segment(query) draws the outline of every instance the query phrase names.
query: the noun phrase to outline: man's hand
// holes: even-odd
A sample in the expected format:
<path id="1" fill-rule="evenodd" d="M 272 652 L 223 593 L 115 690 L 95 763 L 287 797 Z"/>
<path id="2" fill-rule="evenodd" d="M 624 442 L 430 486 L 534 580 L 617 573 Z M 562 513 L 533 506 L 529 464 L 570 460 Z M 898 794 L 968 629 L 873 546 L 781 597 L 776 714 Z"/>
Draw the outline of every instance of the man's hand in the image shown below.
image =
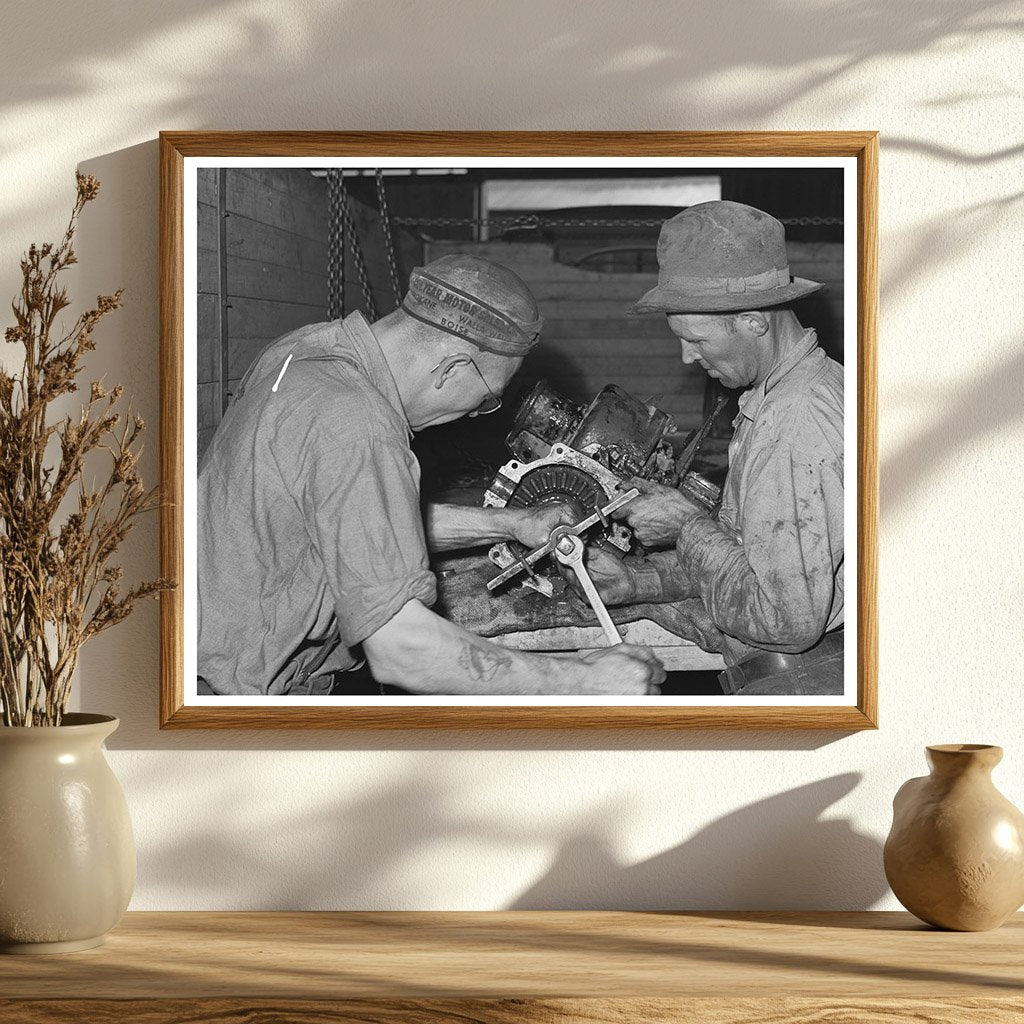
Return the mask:
<path id="1" fill-rule="evenodd" d="M 587 688 L 582 693 L 612 696 L 616 695 L 637 696 L 660 694 L 660 686 L 666 675 L 664 668 L 650 649 L 636 645 L 623 644 L 580 654 L 581 659 L 589 665 Z"/>
<path id="2" fill-rule="evenodd" d="M 633 574 L 627 560 L 613 555 L 597 547 L 589 546 L 586 548 L 584 565 L 600 596 L 607 605 L 620 605 L 634 603 L 636 595 Z M 569 567 L 558 563 L 559 572 L 573 590 L 586 602 L 586 597 L 573 570 Z"/>
<path id="3" fill-rule="evenodd" d="M 564 504 L 518 509 L 508 509 L 509 514 L 514 513 L 511 523 L 512 538 L 530 549 L 539 547 L 546 543 L 552 530 L 559 525 L 574 525 L 576 521 L 571 508 Z"/>
<path id="4" fill-rule="evenodd" d="M 658 483 L 640 478 L 632 478 L 624 487 L 640 489 L 640 495 L 613 513 L 613 518 L 625 520 L 642 543 L 649 547 L 661 547 L 674 545 L 678 539 L 683 522 L 695 511 L 704 512 L 702 508 L 691 500 L 682 492 Z"/>

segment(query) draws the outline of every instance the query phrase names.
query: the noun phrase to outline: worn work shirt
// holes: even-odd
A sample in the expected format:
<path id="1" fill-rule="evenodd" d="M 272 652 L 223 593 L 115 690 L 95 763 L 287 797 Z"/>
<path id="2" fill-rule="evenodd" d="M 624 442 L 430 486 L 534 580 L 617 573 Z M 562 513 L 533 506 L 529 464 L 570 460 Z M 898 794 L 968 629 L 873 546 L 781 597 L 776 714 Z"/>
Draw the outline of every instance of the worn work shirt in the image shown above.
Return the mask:
<path id="1" fill-rule="evenodd" d="M 820 350 L 814 330 L 807 330 L 785 350 L 762 384 L 743 393 L 729 451 L 729 468 L 717 521 L 695 510 L 684 524 L 676 549 L 682 576 L 692 582 L 711 621 L 723 635 L 721 645 L 727 664 L 735 664 L 757 650 L 796 652 L 807 650 L 844 621 L 844 396 L 842 367 Z"/>
<path id="2" fill-rule="evenodd" d="M 274 694 L 324 692 L 316 681 L 356 663 L 351 649 L 386 623 L 412 598 L 431 605 L 436 598 L 435 579 L 429 568 L 419 501 L 419 466 L 409 447 L 409 427 L 392 374 L 363 315 L 355 312 L 344 320 L 306 326 L 276 341 L 258 356 L 214 436 L 198 478 L 198 673 L 217 694 Z"/>

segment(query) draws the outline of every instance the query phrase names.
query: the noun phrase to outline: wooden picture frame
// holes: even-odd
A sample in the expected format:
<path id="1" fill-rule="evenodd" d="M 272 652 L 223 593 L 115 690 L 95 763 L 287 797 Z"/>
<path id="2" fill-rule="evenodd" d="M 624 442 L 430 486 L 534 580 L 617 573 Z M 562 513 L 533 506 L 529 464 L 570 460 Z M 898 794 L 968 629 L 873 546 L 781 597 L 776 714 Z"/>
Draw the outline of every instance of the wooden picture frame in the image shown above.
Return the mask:
<path id="1" fill-rule="evenodd" d="M 877 577 L 878 475 L 876 426 L 877 214 L 878 133 L 858 132 L 164 132 L 160 136 L 161 463 L 164 499 L 161 522 L 162 573 L 180 584 L 161 595 L 161 728 L 525 729 L 810 729 L 853 730 L 877 728 Z M 666 704 L 649 697 L 632 703 L 522 702 L 513 697 L 487 703 L 459 704 L 439 698 L 411 705 L 396 699 L 371 705 L 347 703 L 283 704 L 259 698 L 209 705 L 188 694 L 184 675 L 188 662 L 186 604 L 193 567 L 186 566 L 186 481 L 195 464 L 187 465 L 186 431 L 198 429 L 186 419 L 186 360 L 194 357 L 185 329 L 187 303 L 195 303 L 195 294 L 186 294 L 186 261 L 196 257 L 185 250 L 186 221 L 197 213 L 185 206 L 186 183 L 195 162 L 279 159 L 301 158 L 310 168 L 325 160 L 420 160 L 443 157 L 451 168 L 469 160 L 656 160 L 769 161 L 775 159 L 845 161 L 856 195 L 846 195 L 846 210 L 857 210 L 856 238 L 846 235 L 845 259 L 849 265 L 855 246 L 856 342 L 854 398 L 847 386 L 846 411 L 856 410 L 856 584 L 846 592 L 855 596 L 856 629 L 847 635 L 856 641 L 856 687 L 849 681 L 842 703 L 708 701 L 700 704 Z M 847 482 L 855 479 L 848 459 Z"/>

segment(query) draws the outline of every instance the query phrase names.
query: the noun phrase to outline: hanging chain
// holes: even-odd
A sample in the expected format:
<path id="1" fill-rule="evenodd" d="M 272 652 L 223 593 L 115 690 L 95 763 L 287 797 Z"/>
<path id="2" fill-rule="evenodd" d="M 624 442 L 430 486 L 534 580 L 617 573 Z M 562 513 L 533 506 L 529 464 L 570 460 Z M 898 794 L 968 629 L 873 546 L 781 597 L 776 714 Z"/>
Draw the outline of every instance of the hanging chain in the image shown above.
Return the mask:
<path id="1" fill-rule="evenodd" d="M 522 230 L 534 230 L 550 226 L 621 226 L 658 227 L 664 222 L 664 218 L 655 220 L 604 218 L 577 219 L 555 218 L 544 218 L 534 214 L 491 218 L 421 217 L 395 217 L 392 222 L 399 226 L 419 226 L 424 227 L 447 226 L 490 227 L 497 231 Z"/>
<path id="2" fill-rule="evenodd" d="M 330 169 L 327 173 L 329 216 L 328 247 L 328 320 L 342 319 L 345 313 L 344 305 L 345 243 L 344 225 L 341 211 L 345 193 L 341 169 Z"/>
<path id="3" fill-rule="evenodd" d="M 383 235 L 386 255 L 396 308 L 401 304 L 401 290 L 395 250 L 393 242 L 389 212 L 386 197 L 382 169 L 376 168 L 376 182 L 380 214 L 382 221 Z"/>
<path id="4" fill-rule="evenodd" d="M 343 191 L 341 199 L 341 216 L 345 233 L 351 240 L 351 248 L 354 264 L 364 299 L 364 310 L 368 318 L 372 322 L 376 320 L 378 316 L 357 230 L 352 213 L 350 197 L 347 192 Z"/>
<path id="5" fill-rule="evenodd" d="M 789 226 L 843 226 L 844 222 L 842 218 L 836 217 L 821 217 L 811 216 L 809 217 L 779 218 L 782 224 Z"/>
<path id="6" fill-rule="evenodd" d="M 399 226 L 437 227 L 448 226 L 490 227 L 499 232 L 506 232 L 514 230 L 538 230 L 545 227 L 659 227 L 665 222 L 665 218 L 654 219 L 602 218 L 549 218 L 530 213 L 529 215 L 490 218 L 422 217 L 394 217 L 392 223 Z M 843 226 L 843 218 L 809 216 L 807 217 L 778 218 L 785 226 Z"/>

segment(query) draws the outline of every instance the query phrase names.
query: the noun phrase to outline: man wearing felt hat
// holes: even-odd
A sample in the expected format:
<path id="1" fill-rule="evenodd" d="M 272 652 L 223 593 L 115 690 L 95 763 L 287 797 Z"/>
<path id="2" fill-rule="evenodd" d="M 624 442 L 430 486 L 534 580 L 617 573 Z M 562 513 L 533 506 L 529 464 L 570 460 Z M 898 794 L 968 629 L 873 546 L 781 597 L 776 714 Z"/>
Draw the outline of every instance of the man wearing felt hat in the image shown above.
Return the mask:
<path id="1" fill-rule="evenodd" d="M 489 509 L 434 506 L 422 518 L 418 464 L 409 446 L 411 433 L 464 416 L 484 415 L 500 407 L 500 395 L 540 333 L 536 304 L 525 284 L 507 268 L 475 256 L 450 254 L 413 271 L 403 305 L 371 325 L 357 311 L 341 321 L 309 325 L 280 338 L 261 353 L 243 379 L 205 455 L 198 482 L 198 671 L 200 692 L 258 695 L 323 695 L 353 690 L 345 672 L 359 667 L 361 647 L 376 682 L 427 694 L 643 694 L 655 690 L 665 673 L 649 650 L 625 645 L 572 659 L 509 651 L 468 633 L 431 612 L 437 586 L 428 566 L 427 544 L 438 550 L 511 539 L 536 547 L 559 521 L 560 510 Z"/>
<path id="2" fill-rule="evenodd" d="M 728 669 L 720 677 L 725 692 L 750 695 L 841 694 L 843 690 L 844 554 L 843 370 L 818 345 L 815 331 L 803 327 L 789 304 L 823 287 L 790 274 L 782 223 L 764 212 L 736 202 L 718 201 L 692 206 L 663 224 L 658 243 L 659 282 L 632 307 L 635 313 L 662 313 L 680 343 L 683 364 L 697 364 L 728 388 L 742 389 L 720 509 L 714 517 L 680 492 L 641 480 L 631 482 L 645 492 L 621 513 L 645 545 L 675 548 L 640 561 L 613 562 L 600 552 L 590 553 L 590 568 L 611 603 L 671 602 L 679 633 L 723 653 Z"/>

